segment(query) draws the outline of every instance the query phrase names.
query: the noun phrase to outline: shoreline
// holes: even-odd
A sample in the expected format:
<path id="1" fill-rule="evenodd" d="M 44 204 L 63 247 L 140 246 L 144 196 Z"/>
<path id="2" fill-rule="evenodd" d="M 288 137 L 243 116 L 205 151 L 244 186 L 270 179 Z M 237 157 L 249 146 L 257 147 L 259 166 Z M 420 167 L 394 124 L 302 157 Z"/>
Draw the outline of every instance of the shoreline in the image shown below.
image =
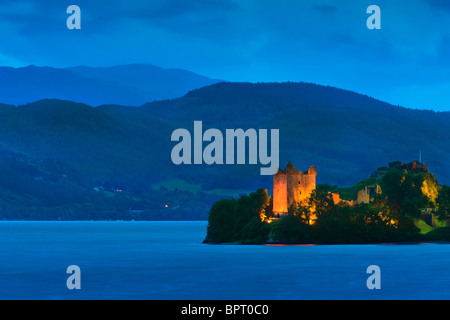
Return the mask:
<path id="1" fill-rule="evenodd" d="M 211 245 L 223 245 L 228 246 L 232 245 L 255 246 L 262 245 L 267 246 L 321 246 L 344 245 L 386 245 L 384 246 L 393 245 L 412 245 L 435 244 L 450 244 L 450 241 L 444 240 L 439 240 L 433 241 L 420 241 L 398 242 L 388 242 L 366 243 L 222 243 L 202 242 L 202 244 Z"/>

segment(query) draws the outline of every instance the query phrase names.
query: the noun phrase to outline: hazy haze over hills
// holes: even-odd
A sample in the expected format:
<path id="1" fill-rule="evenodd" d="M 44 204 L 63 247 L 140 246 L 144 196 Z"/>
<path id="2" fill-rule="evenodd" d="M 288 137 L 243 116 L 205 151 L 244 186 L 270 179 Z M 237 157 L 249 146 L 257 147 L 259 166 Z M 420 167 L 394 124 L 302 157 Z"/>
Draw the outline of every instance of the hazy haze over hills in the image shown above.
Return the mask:
<path id="1" fill-rule="evenodd" d="M 84 103 L 94 106 L 105 104 L 119 104 L 131 106 L 137 106 L 150 101 L 175 98 L 182 96 L 190 90 L 215 83 L 218 81 L 181 69 L 166 69 L 147 64 L 133 64 L 104 68 L 96 68 L 81 66 L 59 69 L 59 68 L 31 66 L 20 68 L 0 67 L 0 103 L 19 105 L 29 103 L 43 99 L 60 99 Z"/>

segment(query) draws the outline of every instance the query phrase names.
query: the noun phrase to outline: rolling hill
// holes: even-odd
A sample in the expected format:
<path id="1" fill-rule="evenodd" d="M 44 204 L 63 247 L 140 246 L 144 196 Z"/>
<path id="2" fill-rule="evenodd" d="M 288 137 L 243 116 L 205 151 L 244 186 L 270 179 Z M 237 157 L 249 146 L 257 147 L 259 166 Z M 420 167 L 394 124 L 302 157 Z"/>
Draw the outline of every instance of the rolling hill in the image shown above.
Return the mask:
<path id="1" fill-rule="evenodd" d="M 203 120 L 203 128 L 232 129 L 280 129 L 280 166 L 284 167 L 290 161 L 299 169 L 305 170 L 311 165 L 316 165 L 318 172 L 317 181 L 346 187 L 368 177 L 377 168 L 395 160 L 406 162 L 417 159 L 420 150 L 424 161 L 441 184 L 450 184 L 450 172 L 448 165 L 450 158 L 450 113 L 416 110 L 391 105 L 363 95 L 335 88 L 305 83 L 218 83 L 191 91 L 182 97 L 170 100 L 156 101 L 134 108 L 118 105 L 104 105 L 94 108 L 85 104 L 53 99 L 42 100 L 17 107 L 5 104 L 0 105 L 0 212 L 7 212 L 7 208 L 39 208 L 40 217 L 45 216 L 45 208 L 72 210 L 74 203 L 95 204 L 81 207 L 67 215 L 73 218 L 80 212 L 100 210 L 105 207 L 116 210 L 113 217 L 130 209 L 155 210 L 166 203 L 175 204 L 179 211 L 178 217 L 206 217 L 209 205 L 227 190 L 252 190 L 272 187 L 271 176 L 259 176 L 260 165 L 173 165 L 170 156 L 174 143 L 170 140 L 172 131 L 178 128 L 186 128 L 192 132 L 194 120 Z M 180 190 L 175 190 L 174 180 L 179 182 Z"/>
<path id="2" fill-rule="evenodd" d="M 203 120 L 203 126 L 222 129 L 229 128 L 271 128 L 280 130 L 280 166 L 284 167 L 290 160 L 299 169 L 306 169 L 312 164 L 318 168 L 318 178 L 320 182 L 349 186 L 369 176 L 373 170 L 394 160 L 406 162 L 417 159 L 421 150 L 423 160 L 443 183 L 450 183 L 450 172 L 447 164 L 450 157 L 450 112 L 439 112 L 409 109 L 391 105 L 375 99 L 349 91 L 307 83 L 218 83 L 218 84 L 192 91 L 181 98 L 167 101 L 157 101 L 142 106 L 143 111 L 164 119 L 179 123 L 188 128 L 192 128 L 192 122 L 199 119 Z M 228 170 L 223 170 L 225 179 Z"/>

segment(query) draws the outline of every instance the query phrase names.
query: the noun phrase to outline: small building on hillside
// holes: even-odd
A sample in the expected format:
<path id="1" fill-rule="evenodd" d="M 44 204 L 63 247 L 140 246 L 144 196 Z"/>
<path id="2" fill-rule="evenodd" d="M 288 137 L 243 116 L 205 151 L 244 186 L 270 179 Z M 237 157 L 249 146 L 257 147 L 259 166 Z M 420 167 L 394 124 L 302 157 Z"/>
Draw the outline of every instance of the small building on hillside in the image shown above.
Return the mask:
<path id="1" fill-rule="evenodd" d="M 381 194 L 381 188 L 377 183 L 376 185 L 370 186 L 365 186 L 365 188 L 357 192 L 356 197 L 355 203 L 358 204 L 363 203 L 367 204 L 369 203 L 374 199 L 376 194 Z"/>

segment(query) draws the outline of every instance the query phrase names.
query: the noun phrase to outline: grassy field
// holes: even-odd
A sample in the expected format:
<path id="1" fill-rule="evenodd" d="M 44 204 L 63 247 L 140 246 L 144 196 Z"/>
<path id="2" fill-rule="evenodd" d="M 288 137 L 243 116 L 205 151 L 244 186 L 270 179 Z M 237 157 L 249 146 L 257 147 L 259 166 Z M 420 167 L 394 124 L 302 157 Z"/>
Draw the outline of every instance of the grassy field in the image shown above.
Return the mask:
<path id="1" fill-rule="evenodd" d="M 441 220 L 435 218 L 435 225 L 436 227 L 434 228 L 425 223 L 423 220 L 419 219 L 415 221 L 415 225 L 420 229 L 420 234 L 427 234 L 434 231 L 438 232 L 437 229 L 448 228 L 446 225 L 445 221 L 441 221 Z"/>
<path id="2" fill-rule="evenodd" d="M 425 234 L 435 229 L 437 229 L 430 226 L 424 221 L 420 219 L 415 221 L 415 225 L 420 229 L 420 234 Z"/>
<path id="3" fill-rule="evenodd" d="M 164 187 L 171 191 L 177 189 L 182 191 L 199 192 L 203 192 L 209 194 L 214 194 L 227 197 L 238 197 L 241 195 L 248 194 L 254 191 L 251 190 L 231 189 L 218 189 L 220 188 L 214 189 L 206 190 L 202 188 L 201 184 L 193 184 L 186 181 L 182 179 L 170 179 L 157 184 L 153 184 L 153 188 L 157 189 L 161 187 Z"/>

